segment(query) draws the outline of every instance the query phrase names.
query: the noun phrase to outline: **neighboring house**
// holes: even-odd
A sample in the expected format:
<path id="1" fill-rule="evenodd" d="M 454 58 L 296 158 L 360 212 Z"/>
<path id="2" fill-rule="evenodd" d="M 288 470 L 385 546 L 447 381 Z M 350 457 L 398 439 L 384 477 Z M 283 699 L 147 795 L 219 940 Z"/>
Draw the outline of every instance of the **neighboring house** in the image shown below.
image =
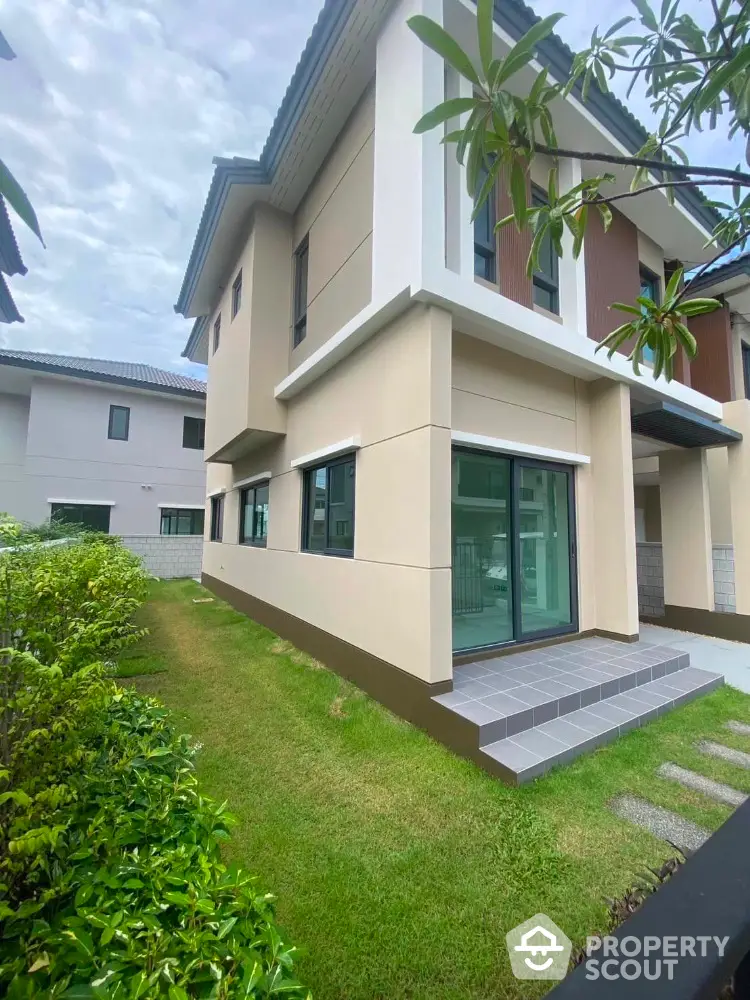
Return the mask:
<path id="1" fill-rule="evenodd" d="M 120 535 L 203 534 L 205 478 L 203 455 L 205 419 L 205 384 L 198 380 L 140 364 L 0 349 L 0 509 L 32 525 L 53 518 Z"/>
<path id="2" fill-rule="evenodd" d="M 639 637 L 634 458 L 658 456 L 665 515 L 663 554 L 666 604 L 696 618 L 714 614 L 706 448 L 732 452 L 735 479 L 750 475 L 748 447 L 734 426 L 750 431 L 745 401 L 725 424 L 722 400 L 710 392 L 713 352 L 703 349 L 691 372 L 680 358 L 680 381 L 635 374 L 625 355 L 594 351 L 618 321 L 609 303 L 662 292 L 676 261 L 707 261 L 706 239 L 717 218 L 696 189 L 680 188 L 673 207 L 659 190 L 621 202 L 608 235 L 593 221 L 580 260 L 545 253 L 533 280 L 524 274 L 530 236 L 507 226 L 496 237 L 493 223 L 510 211 L 503 183 L 473 226 L 463 171 L 437 133 L 412 133 L 422 113 L 467 88 L 408 28 L 405 20 L 420 10 L 443 22 L 468 48 L 475 37 L 475 6 L 464 0 L 326 0 L 259 160 L 218 159 L 176 309 L 195 321 L 185 355 L 209 365 L 206 447 L 211 516 L 202 569 L 208 587 L 363 686 L 382 701 L 497 773 L 520 780 L 550 765 L 541 751 L 521 750 L 518 734 L 541 740 L 536 725 L 634 685 L 644 686 L 687 662 L 626 645 Z M 554 695 L 536 687 L 503 705 L 489 674 L 531 662 L 496 655 L 541 643 L 557 643 L 548 655 L 620 658 L 603 685 L 579 674 Z M 646 134 L 623 105 L 593 88 L 585 108 L 575 94 L 557 107 L 556 133 L 561 146 L 637 151 Z M 669 684 L 611 712 L 630 726 L 717 680 L 692 670 L 677 695 Z M 499 55 L 537 19 L 519 0 L 495 6 L 495 50 Z M 566 76 L 573 55 L 553 36 L 539 52 L 554 75 Z M 750 623 L 750 542 L 747 538 L 747 581 L 737 579 L 737 621 Z M 597 165 L 562 160 L 561 186 L 575 185 Z M 533 195 L 541 198 L 546 165 L 534 162 Z M 628 190 L 631 176 L 622 169 L 616 190 Z M 592 743 L 586 734 L 569 752 L 568 758 Z M 599 636 L 565 649 L 560 641 Z M 619 731 L 611 716 L 601 731 Z M 561 669 L 544 664 L 547 679 Z"/>

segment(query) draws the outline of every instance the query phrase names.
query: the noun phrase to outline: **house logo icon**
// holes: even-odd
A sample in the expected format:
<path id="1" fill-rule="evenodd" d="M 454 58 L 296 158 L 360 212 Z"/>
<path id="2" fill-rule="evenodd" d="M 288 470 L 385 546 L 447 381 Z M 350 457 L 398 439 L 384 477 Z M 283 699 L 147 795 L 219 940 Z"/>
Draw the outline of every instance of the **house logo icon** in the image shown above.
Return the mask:
<path id="1" fill-rule="evenodd" d="M 505 936 L 513 973 L 519 979 L 560 980 L 567 974 L 572 943 L 556 924 L 544 914 L 539 913 L 512 930 Z"/>

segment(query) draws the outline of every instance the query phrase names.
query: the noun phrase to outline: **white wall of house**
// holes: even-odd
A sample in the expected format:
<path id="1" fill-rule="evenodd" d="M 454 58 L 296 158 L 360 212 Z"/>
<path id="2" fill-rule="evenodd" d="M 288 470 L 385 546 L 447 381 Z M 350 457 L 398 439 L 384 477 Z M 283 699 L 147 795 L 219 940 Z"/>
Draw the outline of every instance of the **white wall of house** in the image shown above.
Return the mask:
<path id="1" fill-rule="evenodd" d="M 160 530 L 160 505 L 205 507 L 205 471 L 202 450 L 183 448 L 183 417 L 205 417 L 204 404 L 186 397 L 62 377 L 34 377 L 29 397 L 0 393 L 0 511 L 5 510 L 26 522 L 39 523 L 50 517 L 50 499 L 82 503 L 111 502 L 110 532 L 114 534 L 158 534 Z M 108 439 L 110 404 L 130 407 L 129 439 L 125 441 Z"/>

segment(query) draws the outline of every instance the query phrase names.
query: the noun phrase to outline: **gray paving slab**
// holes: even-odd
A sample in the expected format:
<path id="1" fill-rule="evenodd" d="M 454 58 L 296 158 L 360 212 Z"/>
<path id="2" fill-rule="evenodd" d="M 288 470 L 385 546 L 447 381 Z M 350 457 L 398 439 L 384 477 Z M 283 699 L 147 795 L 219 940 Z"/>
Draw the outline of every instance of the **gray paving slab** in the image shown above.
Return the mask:
<path id="1" fill-rule="evenodd" d="M 726 683 L 750 694 L 750 644 L 743 643 L 668 629 L 661 626 L 641 624 L 640 633 L 642 639 L 656 646 L 666 645 L 690 654 L 690 666 L 724 674 Z"/>
<path id="2" fill-rule="evenodd" d="M 622 795 L 612 801 L 609 806 L 617 816 L 643 828 L 655 836 L 672 844 L 681 850 L 695 851 L 711 836 L 708 831 L 675 813 L 634 796 Z"/>
<path id="3" fill-rule="evenodd" d="M 671 762 L 661 764 L 656 772 L 659 777 L 675 781 L 684 787 L 699 792 L 716 801 L 734 807 L 741 805 L 749 796 L 725 784 L 718 782 Z"/>
<path id="4" fill-rule="evenodd" d="M 750 770 L 750 754 L 743 751 L 734 749 L 712 741 L 702 741 L 696 745 L 700 752 L 719 759 L 747 770 Z"/>
<path id="5" fill-rule="evenodd" d="M 738 735 L 746 736 L 750 736 L 750 725 L 736 720 L 731 720 L 726 723 L 726 728 Z"/>

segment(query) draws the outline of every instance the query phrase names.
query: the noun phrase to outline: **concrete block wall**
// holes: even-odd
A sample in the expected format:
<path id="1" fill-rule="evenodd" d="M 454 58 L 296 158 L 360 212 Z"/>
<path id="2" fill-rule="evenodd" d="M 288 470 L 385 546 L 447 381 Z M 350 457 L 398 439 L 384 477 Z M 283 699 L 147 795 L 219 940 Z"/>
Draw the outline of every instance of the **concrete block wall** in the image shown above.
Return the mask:
<path id="1" fill-rule="evenodd" d="M 733 547 L 729 545 L 713 545 L 713 569 L 715 610 L 730 613 L 736 613 L 734 557 Z"/>
<path id="2" fill-rule="evenodd" d="M 664 616 L 664 588 L 662 547 L 660 543 L 638 542 L 636 547 L 637 553 L 637 571 L 639 614 L 655 617 Z"/>
<path id="3" fill-rule="evenodd" d="M 203 536 L 199 535 L 122 535 L 122 542 L 131 551 L 142 558 L 146 569 L 155 576 L 167 579 L 173 578 L 200 577 L 202 564 Z"/>
<path id="4" fill-rule="evenodd" d="M 640 542 L 637 545 L 637 565 L 639 614 L 655 617 L 664 615 L 664 591 L 662 543 Z M 733 547 L 729 545 L 713 545 L 713 571 L 715 611 L 736 614 L 734 560 Z"/>

